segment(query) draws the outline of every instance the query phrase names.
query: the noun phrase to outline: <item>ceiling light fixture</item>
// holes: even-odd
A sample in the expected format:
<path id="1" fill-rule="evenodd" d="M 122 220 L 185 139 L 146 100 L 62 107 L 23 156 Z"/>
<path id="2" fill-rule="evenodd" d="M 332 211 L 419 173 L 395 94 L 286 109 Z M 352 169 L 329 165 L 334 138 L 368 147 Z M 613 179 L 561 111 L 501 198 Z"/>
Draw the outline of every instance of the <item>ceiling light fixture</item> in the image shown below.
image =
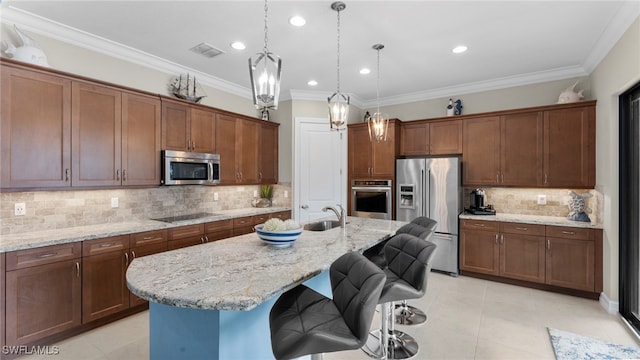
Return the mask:
<path id="1" fill-rule="evenodd" d="M 369 74 L 371 72 L 369 68 L 362 68 L 359 72 L 360 74 L 365 75 Z"/>
<path id="2" fill-rule="evenodd" d="M 297 16 L 293 16 L 289 19 L 289 23 L 294 26 L 299 27 L 303 26 L 306 24 L 306 20 L 301 16 L 295 15 Z"/>
<path id="3" fill-rule="evenodd" d="M 244 43 L 237 41 L 235 43 L 234 41 L 231 45 L 232 48 L 238 50 L 242 50 L 246 49 L 246 47 Z"/>
<path id="4" fill-rule="evenodd" d="M 317 86 L 318 84 L 318 82 L 314 80 L 309 80 L 311 81 L 308 81 L 307 85 L 312 86 Z"/>
<path id="5" fill-rule="evenodd" d="M 337 91 L 328 98 L 329 113 L 330 129 L 338 131 L 345 130 L 348 117 L 350 97 L 340 93 L 340 11 L 344 10 L 347 6 L 342 2 L 338 1 L 331 4 L 331 8 L 337 12 Z"/>
<path id="6" fill-rule="evenodd" d="M 468 50 L 467 46 L 461 45 L 459 45 L 452 49 L 452 52 L 457 54 L 458 53 L 462 53 Z"/>
<path id="7" fill-rule="evenodd" d="M 379 99 L 380 75 L 380 50 L 384 48 L 384 45 L 380 44 L 376 44 L 371 47 L 377 51 L 377 107 L 376 112 L 367 118 L 369 133 L 370 141 L 375 141 L 379 142 L 387 140 L 388 129 L 389 119 L 388 115 L 380 112 Z"/>
<path id="8" fill-rule="evenodd" d="M 267 19 L 268 9 L 267 0 L 265 0 L 264 9 L 264 45 L 263 52 L 255 55 L 253 59 L 249 57 L 249 62 L 250 78 L 252 86 L 253 100 L 256 109 L 263 111 L 269 109 L 277 109 L 280 86 L 282 61 L 279 56 L 268 51 L 268 30 Z"/>

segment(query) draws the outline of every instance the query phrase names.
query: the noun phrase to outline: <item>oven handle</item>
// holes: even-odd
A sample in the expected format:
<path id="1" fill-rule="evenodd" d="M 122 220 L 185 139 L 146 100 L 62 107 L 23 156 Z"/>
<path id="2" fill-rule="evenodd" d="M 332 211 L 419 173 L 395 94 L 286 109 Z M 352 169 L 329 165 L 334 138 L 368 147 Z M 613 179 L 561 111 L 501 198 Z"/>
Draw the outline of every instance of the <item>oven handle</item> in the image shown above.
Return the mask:
<path id="1" fill-rule="evenodd" d="M 368 191 L 378 191 L 382 192 L 387 191 L 391 191 L 391 187 L 352 187 L 352 190 L 355 191 L 361 190 Z"/>

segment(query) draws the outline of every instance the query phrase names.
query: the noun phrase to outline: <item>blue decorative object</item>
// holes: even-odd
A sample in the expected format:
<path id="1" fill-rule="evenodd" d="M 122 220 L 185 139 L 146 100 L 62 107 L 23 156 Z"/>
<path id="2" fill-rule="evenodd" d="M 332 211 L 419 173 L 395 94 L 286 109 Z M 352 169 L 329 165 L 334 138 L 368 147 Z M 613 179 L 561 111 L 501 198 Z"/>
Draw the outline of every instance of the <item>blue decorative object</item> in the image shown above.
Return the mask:
<path id="1" fill-rule="evenodd" d="M 569 202 L 569 209 L 571 210 L 567 217 L 568 220 L 586 222 L 591 222 L 591 221 L 587 214 L 592 212 L 592 210 L 586 206 L 586 199 L 587 199 L 593 196 L 591 193 L 578 194 L 572 191 L 570 191 L 571 200 Z"/>
<path id="2" fill-rule="evenodd" d="M 463 106 L 460 99 L 459 99 L 455 101 L 455 109 L 454 114 L 457 115 L 461 115 Z"/>
<path id="3" fill-rule="evenodd" d="M 261 240 L 266 243 L 273 246 L 278 247 L 286 247 L 291 246 L 296 239 L 301 235 L 302 231 L 302 227 L 295 229 L 289 230 L 269 231 L 263 230 L 264 224 L 254 226 L 255 230 Z"/>
<path id="4" fill-rule="evenodd" d="M 590 359 L 640 359 L 640 349 L 636 347 L 621 345 L 571 333 L 551 328 L 547 328 L 556 358 L 557 360 Z"/>

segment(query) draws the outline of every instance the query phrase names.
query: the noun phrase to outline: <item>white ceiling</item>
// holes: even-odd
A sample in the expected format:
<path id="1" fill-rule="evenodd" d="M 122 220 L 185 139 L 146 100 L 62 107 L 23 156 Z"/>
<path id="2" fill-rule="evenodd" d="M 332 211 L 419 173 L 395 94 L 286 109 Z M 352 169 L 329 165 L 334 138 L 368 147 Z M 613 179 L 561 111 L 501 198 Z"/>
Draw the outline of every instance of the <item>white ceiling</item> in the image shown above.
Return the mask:
<path id="1" fill-rule="evenodd" d="M 382 105 L 529 83 L 588 75 L 638 14 L 639 1 L 371 1 L 345 0 L 346 8 L 341 14 L 341 91 L 352 95 L 363 106 L 376 104 L 376 51 L 371 48 L 376 42 L 386 45 L 380 54 L 380 96 Z M 138 58 L 152 55 L 148 63 L 169 62 L 196 73 L 206 74 L 209 82 L 237 88 L 239 93 L 250 94 L 247 59 L 263 47 L 264 1 L 45 1 L 3 0 L 2 11 L 19 13 L 22 18 L 36 14 L 40 23 L 65 27 L 64 37 L 69 37 L 69 27 L 79 36 L 90 37 L 94 44 L 102 44 L 112 50 L 114 46 L 137 49 L 146 54 L 136 53 Z M 336 90 L 336 35 L 337 13 L 330 8 L 331 1 L 272 1 L 268 3 L 269 49 L 283 59 L 282 99 L 319 93 L 324 97 Z M 209 59 L 188 50 L 203 41 L 225 51 L 222 55 Z M 304 27 L 296 28 L 287 23 L 291 15 L 301 15 L 308 21 Z M 248 47 L 243 52 L 232 49 L 229 44 L 236 40 L 243 41 Z M 469 50 L 462 54 L 453 54 L 450 49 L 459 44 L 467 45 Z M 358 74 L 361 67 L 371 67 L 372 73 L 366 76 Z M 314 89 L 306 84 L 313 78 L 320 83 Z M 38 31 L 37 24 L 25 30 Z M 54 30 L 47 29 L 48 35 L 55 37 Z"/>

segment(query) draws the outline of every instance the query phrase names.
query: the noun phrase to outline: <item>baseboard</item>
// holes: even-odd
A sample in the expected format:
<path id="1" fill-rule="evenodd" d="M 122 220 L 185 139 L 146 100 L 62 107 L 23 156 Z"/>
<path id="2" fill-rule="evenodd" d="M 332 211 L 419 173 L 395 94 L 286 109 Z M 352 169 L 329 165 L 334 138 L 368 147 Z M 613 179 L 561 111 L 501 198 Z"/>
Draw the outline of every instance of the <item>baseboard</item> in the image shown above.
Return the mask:
<path id="1" fill-rule="evenodd" d="M 610 300 L 604 292 L 602 292 L 599 298 L 599 302 L 601 305 L 608 313 L 613 314 L 617 314 L 619 311 L 619 302 Z"/>

